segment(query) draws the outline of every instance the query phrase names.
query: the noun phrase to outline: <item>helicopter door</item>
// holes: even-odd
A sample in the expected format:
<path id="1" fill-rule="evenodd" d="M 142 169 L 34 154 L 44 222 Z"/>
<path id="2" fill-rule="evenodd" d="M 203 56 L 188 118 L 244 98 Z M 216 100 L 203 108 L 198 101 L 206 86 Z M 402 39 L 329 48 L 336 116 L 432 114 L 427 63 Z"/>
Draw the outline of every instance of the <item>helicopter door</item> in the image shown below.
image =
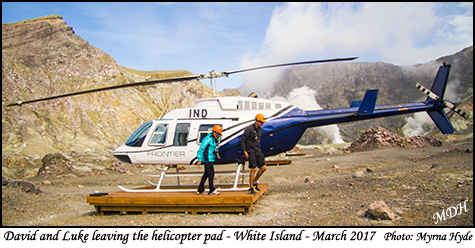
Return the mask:
<path id="1" fill-rule="evenodd" d="M 188 141 L 190 130 L 190 123 L 177 123 L 175 129 L 173 142 L 173 146 L 172 148 L 174 156 L 170 157 L 170 161 L 174 161 L 173 160 L 177 161 L 177 165 L 179 164 L 183 164 L 183 160 L 187 158 L 188 157 L 193 155 L 193 151 L 188 147 Z"/>
<path id="2" fill-rule="evenodd" d="M 176 126 L 174 141 L 173 145 L 176 146 L 187 146 L 188 142 L 188 136 L 190 128 L 190 124 L 188 123 L 178 123 Z"/>
<path id="3" fill-rule="evenodd" d="M 158 125 L 157 125 L 152 135 L 152 137 L 149 143 L 149 144 L 154 146 L 157 145 L 165 145 L 166 141 L 166 137 L 168 126 L 168 124 L 160 124 Z"/>

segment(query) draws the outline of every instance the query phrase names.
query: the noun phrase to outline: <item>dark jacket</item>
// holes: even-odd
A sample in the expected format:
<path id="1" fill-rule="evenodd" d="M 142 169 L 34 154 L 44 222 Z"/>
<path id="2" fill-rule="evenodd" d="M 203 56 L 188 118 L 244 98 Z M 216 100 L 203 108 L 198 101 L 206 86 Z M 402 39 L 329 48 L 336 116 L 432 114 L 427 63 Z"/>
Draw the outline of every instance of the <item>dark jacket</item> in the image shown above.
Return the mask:
<path id="1" fill-rule="evenodd" d="M 243 152 L 246 151 L 249 153 L 261 152 L 260 143 L 260 141 L 262 133 L 262 128 L 256 128 L 254 123 L 246 128 L 240 140 L 240 145 Z"/>

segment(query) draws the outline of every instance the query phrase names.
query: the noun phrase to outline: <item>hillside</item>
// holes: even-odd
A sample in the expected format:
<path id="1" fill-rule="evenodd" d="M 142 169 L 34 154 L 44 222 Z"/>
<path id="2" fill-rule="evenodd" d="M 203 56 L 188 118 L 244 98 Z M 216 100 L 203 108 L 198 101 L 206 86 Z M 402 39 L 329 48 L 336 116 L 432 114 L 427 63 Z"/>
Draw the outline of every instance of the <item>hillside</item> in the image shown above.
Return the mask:
<path id="1" fill-rule="evenodd" d="M 110 152 L 124 142 L 136 128 L 147 121 L 161 117 L 171 109 L 192 106 L 195 99 L 211 96 L 211 90 L 198 81 L 179 82 L 167 85 L 139 87 L 101 92 L 16 107 L 5 107 L 8 103 L 113 85 L 166 77 L 186 75 L 192 74 L 186 70 L 142 72 L 123 67 L 117 64 L 113 58 L 75 34 L 72 27 L 68 26 L 61 16 L 53 15 L 11 24 L 2 24 L 2 174 L 14 176 L 17 167 L 21 168 L 25 177 L 31 176 L 41 164 L 41 158 L 47 154 L 61 152 L 69 156 L 76 154 L 98 154 L 113 159 Z"/>

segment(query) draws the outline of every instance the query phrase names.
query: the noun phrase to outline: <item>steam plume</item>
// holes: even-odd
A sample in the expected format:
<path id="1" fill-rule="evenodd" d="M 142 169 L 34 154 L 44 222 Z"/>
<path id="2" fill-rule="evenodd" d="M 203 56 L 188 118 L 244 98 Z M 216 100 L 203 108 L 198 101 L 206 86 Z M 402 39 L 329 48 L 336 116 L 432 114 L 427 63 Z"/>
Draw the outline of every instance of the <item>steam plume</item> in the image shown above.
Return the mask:
<path id="1" fill-rule="evenodd" d="M 283 100 L 288 102 L 304 110 L 319 110 L 323 108 L 318 104 L 316 100 L 317 92 L 313 90 L 306 86 L 302 86 L 304 87 L 294 89 L 290 93 L 287 98 L 281 97 L 273 97 L 273 99 L 278 100 Z M 325 135 L 324 139 L 324 143 L 328 144 L 329 143 L 336 144 L 340 143 L 344 143 L 344 142 L 340 134 L 340 130 L 336 124 L 335 125 L 331 125 L 316 127 L 323 135 Z"/>

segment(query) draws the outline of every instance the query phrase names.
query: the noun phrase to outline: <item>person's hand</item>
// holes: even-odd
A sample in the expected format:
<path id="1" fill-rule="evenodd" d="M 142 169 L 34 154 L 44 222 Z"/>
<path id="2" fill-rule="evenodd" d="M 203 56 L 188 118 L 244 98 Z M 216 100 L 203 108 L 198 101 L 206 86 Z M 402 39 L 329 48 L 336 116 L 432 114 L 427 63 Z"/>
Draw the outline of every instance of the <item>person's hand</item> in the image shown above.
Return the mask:
<path id="1" fill-rule="evenodd" d="M 198 161 L 197 164 L 199 166 L 203 163 L 200 161 Z"/>
<path id="2" fill-rule="evenodd" d="M 246 159 L 249 159 L 249 155 L 248 155 L 247 151 L 244 151 L 244 156 L 245 154 Z"/>

